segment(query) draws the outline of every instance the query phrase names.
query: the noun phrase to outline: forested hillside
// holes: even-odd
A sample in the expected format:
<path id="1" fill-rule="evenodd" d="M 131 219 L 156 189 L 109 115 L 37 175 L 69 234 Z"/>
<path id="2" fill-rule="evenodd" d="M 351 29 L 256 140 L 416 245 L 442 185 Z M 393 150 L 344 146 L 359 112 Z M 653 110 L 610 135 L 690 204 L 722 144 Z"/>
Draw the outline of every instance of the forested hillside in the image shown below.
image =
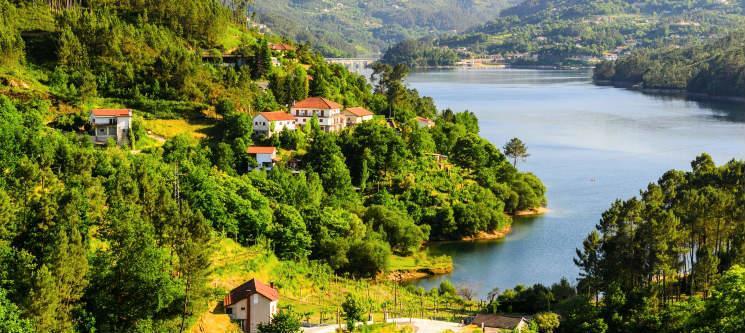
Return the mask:
<path id="1" fill-rule="evenodd" d="M 478 57 L 486 55 L 499 55 L 508 63 L 520 65 L 584 65 L 625 54 L 634 49 L 646 47 L 684 45 L 690 42 L 724 35 L 728 30 L 744 23 L 742 2 L 722 1 L 642 1 L 529 0 L 502 11 L 499 18 L 471 29 L 464 33 L 442 35 L 432 45 L 459 50 L 462 57 Z M 406 57 L 406 52 L 397 58 Z"/>
<path id="2" fill-rule="evenodd" d="M 418 254 L 424 241 L 466 237 L 510 227 L 512 213 L 545 205 L 545 186 L 532 174 L 519 172 L 495 146 L 479 136 L 478 120 L 469 112 L 437 111 L 432 100 L 405 86 L 406 67 L 375 66 L 376 85 L 338 65 L 329 65 L 306 45 L 273 52 L 269 45 L 293 42 L 243 26 L 245 15 L 239 3 L 226 7 L 218 0 L 65 2 L 0 0 L 0 231 L 0 332 L 183 332 L 191 326 L 210 300 L 222 299 L 227 290 L 206 283 L 214 273 L 209 264 L 224 239 L 270 251 L 283 262 L 306 264 L 308 260 L 321 270 L 358 278 L 374 277 L 390 268 L 392 259 Z M 256 112 L 286 110 L 287 104 L 311 96 L 322 96 L 348 106 L 363 106 L 382 116 L 339 133 L 322 132 L 315 120 L 297 130 L 268 138 L 253 135 L 252 118 Z M 88 118 L 91 108 L 132 108 L 135 114 L 129 146 L 118 146 L 113 140 L 101 146 L 91 141 Z M 251 144 L 279 146 L 282 162 L 271 171 L 247 171 L 257 163 L 246 151 Z M 434 118 L 433 128 L 418 126 L 416 116 Z M 181 134 L 162 129 L 175 122 Z"/>
<path id="3" fill-rule="evenodd" d="M 686 47 L 672 47 L 638 51 L 615 62 L 607 62 L 597 65 L 595 72 L 595 79 L 601 81 L 609 81 L 617 84 L 638 86 L 644 89 L 678 90 L 696 94 L 703 94 L 712 96 L 745 98 L 745 33 L 738 31 L 729 34 L 725 37 L 712 41 L 696 43 Z"/>
<path id="4" fill-rule="evenodd" d="M 581 270 L 576 287 L 564 279 L 552 285 L 517 286 L 503 291 L 496 289 L 491 293 L 489 303 L 483 308 L 483 312 L 513 312 L 535 314 L 536 324 L 560 333 L 589 333 L 655 332 L 662 333 L 733 333 L 745 331 L 745 254 L 745 162 L 736 159 L 718 167 L 707 154 L 702 154 L 692 162 L 690 171 L 670 170 L 635 197 L 613 202 L 576 252 L 575 263 Z"/>
<path id="5" fill-rule="evenodd" d="M 255 9 L 258 21 L 267 25 L 276 32 L 302 42 L 309 41 L 326 56 L 369 56 L 385 50 L 388 46 L 405 39 L 437 34 L 453 30 L 462 31 L 478 23 L 497 17 L 499 10 L 517 2 L 516 0 L 379 0 L 371 1 L 349 0 L 330 1 L 320 0 L 255 0 Z"/>

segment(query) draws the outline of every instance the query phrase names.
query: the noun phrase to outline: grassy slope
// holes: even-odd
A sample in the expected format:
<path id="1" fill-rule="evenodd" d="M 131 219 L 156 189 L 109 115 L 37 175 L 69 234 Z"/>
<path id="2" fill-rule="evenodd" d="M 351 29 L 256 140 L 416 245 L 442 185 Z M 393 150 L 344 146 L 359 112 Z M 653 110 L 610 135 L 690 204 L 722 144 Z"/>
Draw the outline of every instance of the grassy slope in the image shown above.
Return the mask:
<path id="1" fill-rule="evenodd" d="M 298 263 L 280 260 L 262 246 L 244 247 L 229 239 L 220 239 L 211 262 L 211 273 L 207 283 L 214 291 L 214 298 L 210 305 L 210 310 L 202 315 L 195 325 L 196 333 L 200 325 L 208 332 L 222 332 L 226 317 L 218 303 L 229 290 L 252 278 L 274 282 L 281 293 L 280 307 L 291 306 L 295 311 L 303 314 L 313 323 L 319 323 L 322 311 L 324 315 L 323 324 L 334 324 L 336 314 L 347 293 L 351 293 L 371 306 L 375 320 L 382 321 L 384 305 L 391 309 L 395 298 L 398 302 L 402 311 L 401 315 L 407 315 L 406 311 L 415 311 L 409 315 L 422 316 L 434 316 L 446 320 L 458 320 L 464 315 L 462 302 L 451 298 L 426 296 L 421 297 L 407 289 L 385 280 L 357 280 L 336 276 L 321 266 L 306 262 Z M 421 267 L 425 261 L 409 258 L 393 258 L 395 264 L 407 267 Z M 436 301 L 439 305 L 437 311 L 433 308 Z M 443 261 L 433 261 L 441 265 Z"/>

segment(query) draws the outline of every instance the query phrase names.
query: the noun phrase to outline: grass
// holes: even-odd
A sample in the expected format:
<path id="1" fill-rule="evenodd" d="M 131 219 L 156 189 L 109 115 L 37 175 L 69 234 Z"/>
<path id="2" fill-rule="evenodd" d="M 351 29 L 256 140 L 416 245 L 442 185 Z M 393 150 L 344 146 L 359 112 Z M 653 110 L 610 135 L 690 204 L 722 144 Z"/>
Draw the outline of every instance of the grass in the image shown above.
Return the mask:
<path id="1" fill-rule="evenodd" d="M 280 260 L 264 246 L 245 247 L 229 239 L 221 238 L 216 245 L 218 249 L 211 259 L 211 271 L 207 283 L 217 297 L 212 301 L 218 303 L 226 293 L 240 284 L 253 278 L 266 282 L 273 282 L 280 292 L 280 307 L 290 307 L 296 312 L 301 313 L 305 321 L 316 324 L 336 324 L 337 312 L 348 293 L 362 301 L 372 314 L 375 321 L 383 321 L 384 311 L 390 312 L 390 317 L 407 316 L 434 318 L 441 320 L 459 321 L 471 312 L 464 311 L 464 307 L 476 305 L 451 296 L 436 296 L 428 293 L 420 295 L 415 287 L 402 285 L 386 280 L 354 279 L 335 275 L 327 266 L 307 261 L 297 262 Z M 219 306 L 211 306 L 211 310 L 201 316 L 197 323 L 203 325 L 204 332 L 223 332 L 219 326 L 225 322 Z M 413 258 L 398 257 L 392 259 L 399 268 L 424 267 L 425 260 Z M 427 259 L 436 264 L 444 265 L 444 259 Z"/>
<path id="2" fill-rule="evenodd" d="M 144 119 L 143 124 L 144 128 L 154 135 L 161 137 L 165 139 L 169 139 L 182 134 L 186 134 L 195 139 L 201 139 L 207 137 L 207 132 L 214 124 L 214 122 L 209 120 L 197 120 L 175 119 Z"/>
<path id="3" fill-rule="evenodd" d="M 447 256 L 429 256 L 424 252 L 420 252 L 410 256 L 405 257 L 393 255 L 390 262 L 391 266 L 390 271 L 415 271 L 425 269 L 436 271 L 451 271 L 453 266 L 452 258 Z"/>
<path id="4" fill-rule="evenodd" d="M 219 39 L 218 43 L 227 51 L 229 51 L 238 48 L 242 43 L 244 39 L 247 39 L 251 44 L 255 43 L 256 38 L 251 34 L 243 30 L 239 27 L 230 23 L 227 28 L 224 35 Z"/>

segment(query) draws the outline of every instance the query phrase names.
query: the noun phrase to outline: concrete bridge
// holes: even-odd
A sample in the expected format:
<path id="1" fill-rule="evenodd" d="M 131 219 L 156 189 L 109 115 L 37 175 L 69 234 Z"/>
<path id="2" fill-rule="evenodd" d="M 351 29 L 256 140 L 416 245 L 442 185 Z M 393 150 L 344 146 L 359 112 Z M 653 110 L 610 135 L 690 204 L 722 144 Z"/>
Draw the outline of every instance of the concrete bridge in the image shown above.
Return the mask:
<path id="1" fill-rule="evenodd" d="M 334 64 L 340 64 L 346 67 L 349 71 L 359 72 L 371 66 L 375 62 L 380 59 L 374 58 L 326 58 L 327 62 Z"/>

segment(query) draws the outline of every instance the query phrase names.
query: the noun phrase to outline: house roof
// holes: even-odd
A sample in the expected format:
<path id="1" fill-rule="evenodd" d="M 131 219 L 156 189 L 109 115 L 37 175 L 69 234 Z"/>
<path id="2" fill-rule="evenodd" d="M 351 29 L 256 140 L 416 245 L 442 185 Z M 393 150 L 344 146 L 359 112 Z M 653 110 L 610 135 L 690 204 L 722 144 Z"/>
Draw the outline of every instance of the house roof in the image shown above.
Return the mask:
<path id="1" fill-rule="evenodd" d="M 247 153 L 250 154 L 272 154 L 276 153 L 276 147 L 251 146 L 247 148 Z"/>
<path id="2" fill-rule="evenodd" d="M 251 280 L 230 291 L 230 293 L 224 297 L 224 306 L 229 306 L 249 297 L 254 294 L 259 294 L 271 301 L 279 300 L 279 294 L 276 289 L 261 282 L 255 279 L 251 279 Z"/>
<path id="3" fill-rule="evenodd" d="M 273 112 L 262 112 L 258 114 L 262 116 L 269 121 L 278 121 L 295 120 L 295 117 L 290 114 L 283 111 L 277 111 Z"/>
<path id="4" fill-rule="evenodd" d="M 298 108 L 321 109 L 327 110 L 330 109 L 342 109 L 343 106 L 335 102 L 322 97 L 309 97 L 304 100 L 300 101 L 294 103 L 293 108 Z"/>
<path id="5" fill-rule="evenodd" d="M 92 115 L 98 117 L 124 117 L 131 116 L 131 110 L 129 109 L 93 109 L 91 112 Z"/>
<path id="6" fill-rule="evenodd" d="M 417 115 L 416 120 L 420 122 L 425 122 L 429 124 L 434 123 L 434 121 L 428 118 L 418 116 Z"/>
<path id="7" fill-rule="evenodd" d="M 347 108 L 346 111 L 347 111 L 358 117 L 369 116 L 373 115 L 375 114 L 365 108 L 359 107 L 354 107 L 350 108 Z"/>
<path id="8" fill-rule="evenodd" d="M 270 46 L 271 50 L 278 51 L 293 51 L 297 49 L 293 46 L 288 44 L 282 43 L 278 43 L 280 44 L 273 44 Z"/>
<path id="9" fill-rule="evenodd" d="M 493 314 L 478 314 L 471 323 L 478 326 L 484 325 L 484 327 L 496 328 L 505 329 L 515 329 L 521 322 L 529 320 L 529 318 L 524 316 L 512 316 Z"/>

